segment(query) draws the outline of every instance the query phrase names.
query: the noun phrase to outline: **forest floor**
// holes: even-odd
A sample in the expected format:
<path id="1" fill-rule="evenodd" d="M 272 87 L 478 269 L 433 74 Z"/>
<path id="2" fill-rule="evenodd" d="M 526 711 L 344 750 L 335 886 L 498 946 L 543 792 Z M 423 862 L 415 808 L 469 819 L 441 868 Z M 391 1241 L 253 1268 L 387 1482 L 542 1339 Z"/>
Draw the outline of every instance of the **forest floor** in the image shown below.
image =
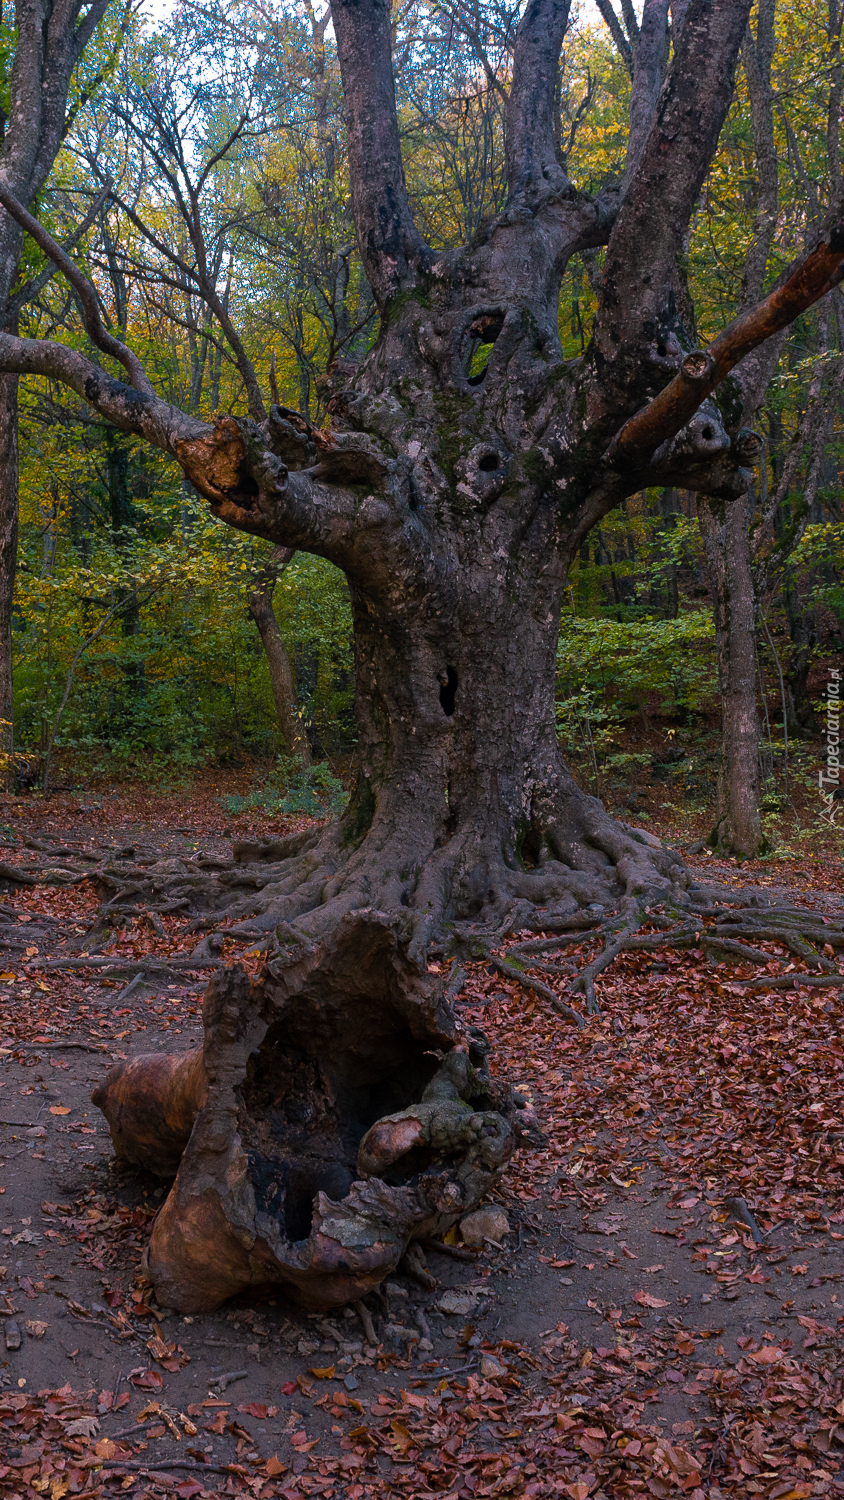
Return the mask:
<path id="1" fill-rule="evenodd" d="M 503 1248 L 427 1250 L 433 1290 L 397 1273 L 369 1303 L 374 1345 L 356 1312 L 306 1316 L 279 1298 L 237 1300 L 214 1315 L 185 1318 L 151 1306 L 139 1259 L 163 1191 L 153 1178 L 116 1167 L 106 1125 L 89 1093 L 113 1061 L 143 1052 L 181 1050 L 199 1041 L 203 974 L 181 976 L 179 984 L 142 984 L 125 997 L 126 976 L 48 968 L 50 951 L 20 951 L 19 928 L 48 914 L 56 946 L 85 928 L 100 901 L 87 882 L 63 889 L 3 883 L 1 937 L 18 930 L 18 948 L 0 972 L 0 1496 L 247 1495 L 336 1500 L 478 1500 L 482 1497 L 761 1497 L 777 1500 L 844 1494 L 844 988 L 800 988 L 802 966 L 772 941 L 770 973 L 793 972 L 794 989 L 749 993 L 744 982 L 759 971 L 707 961 L 700 951 L 624 953 L 596 984 L 603 1013 L 580 1030 L 482 964 L 473 967 L 457 1008 L 460 1021 L 486 1029 L 496 1065 L 533 1098 L 548 1136 L 546 1148 L 517 1154 L 494 1195 L 511 1225 Z M 225 775 L 185 793 L 131 788 L 6 800 L 0 808 L 0 860 L 21 863 L 28 840 L 173 858 L 226 851 L 226 832 L 245 830 L 222 813 Z M 803 856 L 738 867 L 694 855 L 715 877 L 784 890 L 824 914 L 844 911 L 844 860 L 834 834 Z M 117 956 L 190 951 L 186 920 L 164 916 L 162 935 L 137 922 L 108 949 Z"/>

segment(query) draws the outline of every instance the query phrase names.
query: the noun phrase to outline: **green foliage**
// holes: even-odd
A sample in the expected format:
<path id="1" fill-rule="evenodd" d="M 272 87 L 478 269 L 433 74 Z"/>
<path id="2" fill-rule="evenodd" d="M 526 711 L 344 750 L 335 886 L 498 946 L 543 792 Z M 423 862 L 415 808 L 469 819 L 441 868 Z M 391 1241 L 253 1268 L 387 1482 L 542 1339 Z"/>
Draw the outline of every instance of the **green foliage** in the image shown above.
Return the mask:
<path id="1" fill-rule="evenodd" d="M 297 814 L 320 818 L 340 813 L 345 806 L 347 795 L 344 785 L 323 762 L 303 767 L 290 758 L 279 757 L 275 774 L 257 789 L 245 796 L 229 795 L 222 801 L 226 811 L 232 816 L 251 811 L 262 811 L 272 816 Z"/>
<path id="2" fill-rule="evenodd" d="M 559 734 L 564 751 L 582 764 L 596 782 L 601 771 L 630 774 L 649 762 L 651 754 L 621 749 L 618 742 L 626 725 L 637 715 L 645 721 L 649 712 L 686 722 L 692 713 L 702 714 L 712 706 L 715 692 L 714 635 L 711 614 L 705 610 L 690 611 L 672 620 L 646 619 L 622 622 L 604 618 L 580 619 L 564 615 L 558 647 L 556 713 Z"/>

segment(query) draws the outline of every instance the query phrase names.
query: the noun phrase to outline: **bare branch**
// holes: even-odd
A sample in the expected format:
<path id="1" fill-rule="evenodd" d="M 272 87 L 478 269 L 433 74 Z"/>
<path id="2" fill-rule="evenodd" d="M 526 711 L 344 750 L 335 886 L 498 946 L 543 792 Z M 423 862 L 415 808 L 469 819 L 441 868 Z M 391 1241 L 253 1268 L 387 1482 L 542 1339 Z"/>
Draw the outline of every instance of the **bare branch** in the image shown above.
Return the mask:
<path id="1" fill-rule="evenodd" d="M 5 322 L 8 327 L 13 327 L 24 306 L 33 301 L 55 276 L 59 268 L 55 264 L 48 267 L 22 287 L 10 301 Z M 106 183 L 97 195 L 84 217 L 68 237 L 62 248 L 66 251 L 73 249 L 80 241 L 95 222 L 111 191 L 112 179 L 108 178 Z"/>
<path id="2" fill-rule="evenodd" d="M 794 321 L 844 278 L 844 225 L 839 225 L 803 260 L 783 284 L 758 305 L 740 315 L 723 330 L 706 351 L 696 351 L 685 359 L 679 373 L 646 407 L 629 420 L 610 446 L 608 457 L 616 467 L 640 468 L 662 443 L 676 436 L 728 372 L 748 353 Z"/>
<path id="3" fill-rule="evenodd" d="M 569 20 L 570 0 L 530 0 L 517 29 L 513 67 L 513 77 L 507 109 L 507 157 L 510 203 L 524 201 L 533 206 L 551 194 L 560 195 L 570 191 L 567 175 L 557 159 L 555 147 L 555 98 L 561 48 Z"/>
<path id="4" fill-rule="evenodd" d="M 631 78 L 633 77 L 634 65 L 633 51 L 610 0 L 596 0 L 599 11 L 610 32 L 617 49 Z"/>
<path id="5" fill-rule="evenodd" d="M 745 307 L 760 299 L 764 287 L 766 266 L 776 226 L 779 195 L 778 163 L 774 137 L 771 74 L 774 46 L 775 0 L 760 0 L 757 9 L 757 35 L 755 39 L 749 26 L 742 43 L 742 60 L 748 85 L 758 180 L 758 206 L 754 224 L 752 241 L 746 257 L 742 288 L 742 302 Z"/>
<path id="6" fill-rule="evenodd" d="M 30 215 L 7 189 L 0 184 L 0 204 L 19 224 L 63 273 L 78 295 L 82 310 L 86 330 L 93 343 L 105 353 L 118 360 L 125 368 L 135 389 L 146 394 L 153 394 L 152 387 L 140 361 L 130 349 L 106 330 L 102 322 L 94 289 L 72 260 L 37 220 Z"/>

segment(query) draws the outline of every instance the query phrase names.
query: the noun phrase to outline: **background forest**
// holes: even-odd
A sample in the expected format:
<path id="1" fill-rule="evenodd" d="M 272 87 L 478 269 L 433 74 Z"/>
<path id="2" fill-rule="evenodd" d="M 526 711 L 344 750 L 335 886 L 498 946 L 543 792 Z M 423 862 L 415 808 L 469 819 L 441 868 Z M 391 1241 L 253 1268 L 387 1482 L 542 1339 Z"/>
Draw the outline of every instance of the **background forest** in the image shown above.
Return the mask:
<path id="1" fill-rule="evenodd" d="M 95 282 L 105 324 L 136 350 L 164 398 L 205 417 L 221 407 L 254 415 L 273 400 L 320 424 L 327 421 L 325 371 L 359 356 L 376 334 L 375 310 L 353 239 L 338 67 L 328 17 L 305 4 L 246 4 L 181 6 L 164 22 L 112 7 L 76 76 L 69 124 L 50 184 L 33 210 Z M 251 767 L 253 791 L 229 807 L 316 812 L 337 801 L 354 747 L 350 612 L 344 575 L 316 557 L 282 554 L 213 520 L 176 466 L 106 424 L 65 389 L 32 378 L 20 386 L 21 534 L 12 626 L 17 780 L 40 786 L 77 780 L 82 772 L 159 779 L 215 763 Z M 717 592 L 717 521 L 694 494 L 665 489 L 637 495 L 589 535 L 571 576 L 559 647 L 558 712 L 561 741 L 581 784 L 645 820 L 667 805 L 712 822 L 719 757 L 719 669 L 713 601 Z M 791 326 L 756 425 L 764 440 L 745 530 L 753 587 L 763 824 L 771 842 L 819 818 L 820 712 L 827 670 L 844 646 L 841 388 L 844 377 L 844 324 L 839 291 Z M 733 316 L 754 277 L 769 285 L 806 242 L 820 213 L 815 184 L 840 177 L 841 16 L 832 0 L 826 29 L 794 4 L 743 50 L 736 97 L 688 239 L 685 268 L 702 346 Z M 457 10 L 433 0 L 409 0 L 394 7 L 394 43 L 406 174 L 417 223 L 433 246 L 465 244 L 504 202 L 503 107 L 519 6 L 468 0 Z M 570 29 L 560 101 L 560 151 L 576 184 L 592 194 L 624 172 L 630 73 L 639 29 L 629 3 L 619 19 L 605 2 Z M 17 296 L 21 332 L 85 346 L 73 293 L 27 239 Z M 567 356 L 587 347 L 602 250 L 573 260 L 560 299 L 559 332 Z M 481 371 L 490 346 L 479 345 L 474 362 Z"/>

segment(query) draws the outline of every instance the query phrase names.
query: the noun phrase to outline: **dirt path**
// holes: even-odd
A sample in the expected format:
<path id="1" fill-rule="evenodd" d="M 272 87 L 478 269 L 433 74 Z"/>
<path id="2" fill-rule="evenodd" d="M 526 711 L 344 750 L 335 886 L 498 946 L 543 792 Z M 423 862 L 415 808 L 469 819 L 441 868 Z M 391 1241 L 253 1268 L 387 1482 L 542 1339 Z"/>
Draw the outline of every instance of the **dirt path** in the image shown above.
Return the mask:
<path id="1" fill-rule="evenodd" d="M 375 1344 L 354 1309 L 333 1317 L 302 1315 L 280 1299 L 236 1302 L 211 1317 L 183 1318 L 148 1306 L 139 1260 L 162 1190 L 151 1178 L 116 1168 L 105 1123 L 89 1094 L 112 1060 L 148 1051 L 181 1050 L 200 1038 L 201 973 L 168 985 L 141 984 L 125 997 L 126 977 L 45 970 L 46 945 L 28 954 L 21 933 L 46 921 L 55 941 L 83 931 L 99 903 L 83 884 L 67 890 L 7 888 L 0 997 L 0 1495 L 229 1494 L 361 1500 L 365 1497 L 598 1496 L 762 1496 L 778 1500 L 844 1493 L 844 1261 L 843 990 L 796 988 L 750 995 L 738 970 L 706 963 L 701 954 L 625 954 L 599 985 L 603 1014 L 581 1032 L 478 965 L 458 1006 L 462 1021 L 487 1030 L 498 1061 L 535 1100 L 549 1138 L 546 1150 L 516 1157 L 497 1194 L 511 1224 L 505 1247 L 461 1256 L 428 1251 L 433 1290 L 398 1273 L 368 1304 Z M 44 809 L 14 815 L 0 860 L 16 861 L 22 834 L 143 847 L 155 853 L 225 852 L 219 833 L 185 808 L 185 833 L 95 813 L 50 830 Z M 164 936 L 136 923 L 118 946 L 171 951 L 189 943 L 176 919 L 164 918 Z M 841 907 L 829 868 L 807 895 L 823 910 Z"/>

